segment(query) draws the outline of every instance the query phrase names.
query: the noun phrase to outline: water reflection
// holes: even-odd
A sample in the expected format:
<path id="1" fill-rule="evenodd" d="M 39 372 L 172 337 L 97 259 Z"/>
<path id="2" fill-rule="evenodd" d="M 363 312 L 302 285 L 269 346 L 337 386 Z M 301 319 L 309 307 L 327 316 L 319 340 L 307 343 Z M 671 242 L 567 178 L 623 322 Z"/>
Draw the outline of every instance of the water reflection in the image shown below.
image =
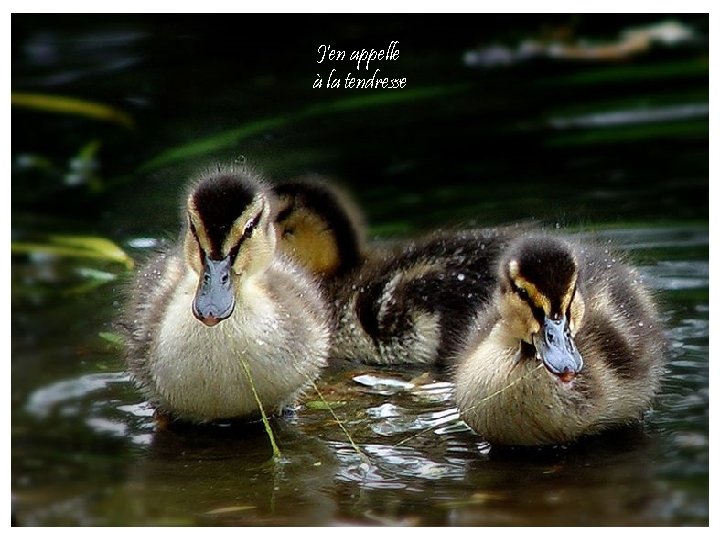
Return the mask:
<path id="1" fill-rule="evenodd" d="M 645 430 L 615 433 L 569 448 L 508 453 L 482 442 L 457 416 L 450 373 L 416 367 L 402 370 L 342 364 L 320 381 L 318 389 L 348 432 L 344 431 L 312 391 L 295 411 L 272 422 L 283 456 L 275 462 L 261 424 L 185 427 L 156 433 L 150 405 L 141 401 L 123 371 L 93 372 L 56 380 L 32 389 L 24 399 L 24 420 L 14 420 L 14 493 L 18 518 L 27 524 L 250 524 L 297 525 L 338 524 L 569 525 L 604 524 L 647 525 L 702 521 L 707 516 L 708 424 L 708 346 L 707 261 L 674 258 L 641 267 L 646 279 L 662 293 L 672 351 L 657 404 L 645 420 Z M 617 246 L 635 245 L 634 254 L 649 249 L 687 249 L 678 239 L 694 237 L 682 230 L 662 235 L 650 231 L 614 231 L 602 236 Z M 687 302 L 682 295 L 704 292 L 695 302 Z"/>
<path id="2" fill-rule="evenodd" d="M 608 437 L 595 438 L 587 447 L 579 446 L 570 451 L 563 450 L 494 456 L 492 469 L 486 464 L 477 464 L 468 471 L 468 482 L 476 489 L 466 502 L 455 506 L 449 516 L 449 522 L 454 525 L 532 525 L 536 526 L 559 525 L 583 526 L 601 523 L 605 525 L 655 525 L 673 515 L 665 508 L 672 491 L 662 484 L 651 481 L 657 474 L 653 463 L 648 463 L 647 455 L 652 452 L 652 441 L 641 433 L 630 431 Z"/>
<path id="3" fill-rule="evenodd" d="M 70 406 L 77 405 L 81 400 L 86 399 L 93 393 L 99 390 L 107 389 L 109 385 L 129 381 L 129 376 L 124 373 L 93 373 L 73 379 L 58 382 L 33 391 L 28 398 L 26 407 L 29 413 L 42 418 L 47 418 L 52 412 L 66 415 L 77 414 L 77 410 L 66 410 Z"/>
<path id="4" fill-rule="evenodd" d="M 138 505 L 144 514 L 128 516 L 129 522 L 144 523 L 177 516 L 177 508 L 189 509 L 188 519 L 196 523 L 238 525 L 246 524 L 305 525 L 331 522 L 336 512 L 332 491 L 336 468 L 336 458 L 327 446 L 316 438 L 306 436 L 287 424 L 273 422 L 283 457 L 273 461 L 272 451 L 261 425 L 199 428 L 192 428 L 155 434 L 147 452 L 130 466 L 128 473 L 129 483 L 134 486 L 132 497 L 146 504 Z"/>

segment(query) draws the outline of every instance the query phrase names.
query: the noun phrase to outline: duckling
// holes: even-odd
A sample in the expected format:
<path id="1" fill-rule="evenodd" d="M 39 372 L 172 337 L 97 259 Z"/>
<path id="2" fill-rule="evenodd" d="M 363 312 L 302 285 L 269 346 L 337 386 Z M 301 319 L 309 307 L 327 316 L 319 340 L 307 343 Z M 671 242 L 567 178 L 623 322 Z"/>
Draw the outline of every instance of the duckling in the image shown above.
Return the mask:
<path id="1" fill-rule="evenodd" d="M 513 227 L 440 232 L 421 239 L 383 247 L 348 242 L 351 263 L 341 272 L 324 272 L 302 246 L 291 253 L 312 271 L 320 274 L 333 307 L 336 327 L 329 356 L 385 364 L 442 364 L 454 367 L 458 407 L 466 423 L 492 443 L 511 445 L 535 445 L 563 443 L 641 418 L 659 387 L 665 349 L 661 323 L 653 301 L 636 270 L 611 253 L 554 236 L 529 232 L 526 223 Z M 312 230 L 321 231 L 334 258 L 343 258 L 336 244 L 344 237 L 364 238 L 364 232 L 353 228 L 357 220 L 346 220 L 337 228 L 345 201 L 327 196 L 322 204 L 288 206 L 285 220 L 314 225 L 308 228 L 305 247 L 313 241 Z M 292 220 L 293 212 L 302 212 L 313 218 Z M 307 188 L 297 184 L 291 189 L 300 192 Z M 318 183 L 313 190 L 332 189 Z"/>
<path id="2" fill-rule="evenodd" d="M 334 334 L 331 347 L 331 356 L 380 364 L 446 364 L 462 344 L 462 338 L 476 311 L 488 298 L 494 277 L 489 264 L 513 235 L 510 229 L 497 228 L 436 232 L 414 240 L 409 240 L 371 252 L 362 265 L 344 279 L 331 283 L 330 288 L 335 299 L 334 307 L 338 330 Z"/>
<path id="3" fill-rule="evenodd" d="M 151 261 L 137 276 L 126 319 L 129 369 L 144 394 L 157 408 L 158 416 L 201 423 L 218 419 L 256 416 L 260 412 L 242 361 L 248 366 L 255 390 L 263 407 L 275 413 L 292 404 L 295 398 L 326 365 L 329 347 L 328 310 L 316 281 L 279 252 L 274 224 L 277 202 L 266 182 L 250 168 L 215 169 L 191 183 L 185 204 L 186 222 L 179 245 Z"/>
<path id="4" fill-rule="evenodd" d="M 364 217 L 358 206 L 347 192 L 317 176 L 308 176 L 275 185 L 273 191 L 279 202 L 275 224 L 279 240 L 278 244 L 281 251 L 324 282 L 341 278 L 364 263 L 367 255 L 367 242 Z"/>
<path id="5" fill-rule="evenodd" d="M 612 427 L 636 422 L 648 408 L 659 386 L 665 349 L 661 323 L 653 301 L 636 269 L 624 263 L 606 250 L 580 245 L 562 238 L 544 235 L 523 235 L 512 242 L 495 263 L 496 275 L 491 299 L 479 309 L 464 346 L 457 356 L 456 389 L 457 405 L 462 418 L 474 430 L 489 442 L 500 445 L 541 445 L 567 443 Z"/>
<path id="6" fill-rule="evenodd" d="M 481 229 L 433 233 L 420 239 L 381 244 L 369 244 L 364 226 L 365 221 L 355 202 L 345 193 L 326 181 L 315 178 L 277 185 L 274 189 L 282 204 L 276 222 L 281 248 L 297 262 L 320 279 L 333 311 L 333 333 L 330 358 L 382 364 L 425 364 L 444 363 L 460 346 L 462 337 L 475 312 L 488 299 L 494 279 L 490 264 L 515 232 L 513 228 Z"/>

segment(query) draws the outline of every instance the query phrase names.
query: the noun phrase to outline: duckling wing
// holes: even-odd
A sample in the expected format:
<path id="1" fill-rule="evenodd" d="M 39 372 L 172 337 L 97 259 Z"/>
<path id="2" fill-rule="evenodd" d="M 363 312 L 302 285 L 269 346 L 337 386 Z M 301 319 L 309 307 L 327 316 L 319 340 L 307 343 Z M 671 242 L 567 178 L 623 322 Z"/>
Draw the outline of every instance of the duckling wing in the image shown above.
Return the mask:
<path id="1" fill-rule="evenodd" d="M 359 273 L 342 286 L 344 290 L 336 296 L 344 298 L 343 306 L 352 313 L 341 316 L 341 336 L 346 354 L 352 350 L 352 343 L 342 331 L 345 325 L 358 325 L 361 333 L 352 338 L 359 342 L 365 341 L 365 347 L 356 347 L 368 357 L 363 360 L 385 363 L 442 363 L 453 354 L 479 306 L 487 301 L 495 283 L 494 264 L 506 238 L 492 230 L 478 230 L 439 234 L 387 251 L 374 261 L 369 261 Z"/>

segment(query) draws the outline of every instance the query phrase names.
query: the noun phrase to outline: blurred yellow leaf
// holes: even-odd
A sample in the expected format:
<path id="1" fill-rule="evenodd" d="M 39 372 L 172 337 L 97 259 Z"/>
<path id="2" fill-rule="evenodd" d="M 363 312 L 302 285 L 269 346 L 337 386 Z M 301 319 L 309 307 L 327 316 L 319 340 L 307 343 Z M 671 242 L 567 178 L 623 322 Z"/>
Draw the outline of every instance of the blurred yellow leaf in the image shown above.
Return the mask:
<path id="1" fill-rule="evenodd" d="M 129 128 L 134 128 L 134 121 L 130 115 L 118 109 L 100 103 L 68 97 L 43 94 L 21 93 L 11 93 L 11 102 L 12 106 L 22 107 L 47 112 L 84 116 L 98 120 L 116 123 Z"/>
<path id="2" fill-rule="evenodd" d="M 44 253 L 57 256 L 87 258 L 99 258 L 123 264 L 127 269 L 132 269 L 134 265 L 133 259 L 129 256 L 118 246 L 107 238 L 95 237 L 51 236 L 48 243 L 14 242 L 10 245 L 13 253 L 23 253 L 27 254 L 38 253 Z"/>
<path id="3" fill-rule="evenodd" d="M 223 507 L 208 511 L 205 515 L 215 515 L 231 513 L 244 511 L 256 508 L 253 506 L 247 505 L 245 506 L 239 506 Z"/>

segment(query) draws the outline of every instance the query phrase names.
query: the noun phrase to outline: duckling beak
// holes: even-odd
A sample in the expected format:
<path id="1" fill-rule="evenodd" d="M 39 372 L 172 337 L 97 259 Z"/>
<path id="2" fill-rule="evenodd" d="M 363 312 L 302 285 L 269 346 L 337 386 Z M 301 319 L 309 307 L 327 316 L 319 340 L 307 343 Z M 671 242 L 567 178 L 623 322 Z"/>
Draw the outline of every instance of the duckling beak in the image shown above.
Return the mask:
<path id="1" fill-rule="evenodd" d="M 230 257 L 220 260 L 213 260 L 206 256 L 203 271 L 203 275 L 199 283 L 192 306 L 194 316 L 208 326 L 214 326 L 231 315 L 235 305 L 235 301 L 232 286 L 232 267 Z"/>
<path id="2" fill-rule="evenodd" d="M 547 317 L 540 332 L 535 335 L 533 341 L 539 358 L 550 372 L 558 376 L 564 382 L 571 382 L 577 373 L 583 369 L 583 360 L 572 338 L 566 318 L 554 319 Z"/>

